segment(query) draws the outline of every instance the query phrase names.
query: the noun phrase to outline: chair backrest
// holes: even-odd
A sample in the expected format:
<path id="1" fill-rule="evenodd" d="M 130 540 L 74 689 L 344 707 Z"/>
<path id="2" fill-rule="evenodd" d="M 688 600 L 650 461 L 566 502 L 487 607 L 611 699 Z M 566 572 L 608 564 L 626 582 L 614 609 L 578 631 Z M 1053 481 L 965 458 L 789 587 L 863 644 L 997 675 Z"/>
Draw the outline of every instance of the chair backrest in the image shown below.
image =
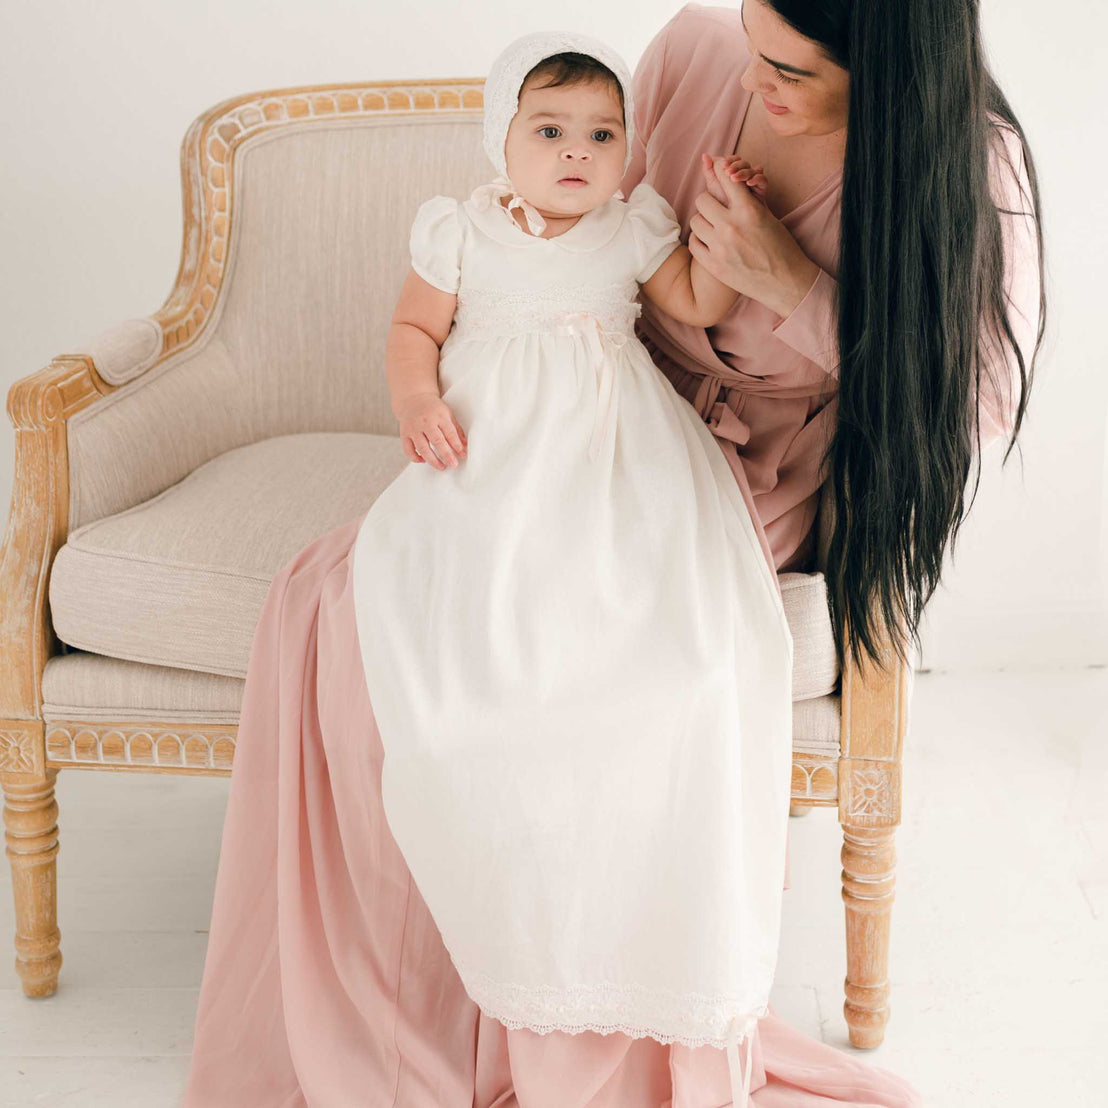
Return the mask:
<path id="1" fill-rule="evenodd" d="M 75 414 L 67 430 L 72 467 L 70 529 L 154 495 L 219 453 L 273 436 L 307 431 L 360 431 L 395 434 L 384 370 L 385 339 L 408 259 L 408 232 L 420 202 L 438 193 L 464 198 L 494 172 L 482 148 L 482 78 L 449 81 L 320 87 L 252 94 L 218 104 L 193 122 L 181 148 L 185 215 L 183 254 L 176 286 L 162 308 L 151 316 L 163 332 L 163 354 L 153 368 L 120 385 L 105 403 Z M 156 460 L 125 493 L 120 492 L 136 451 Z"/>
<path id="2" fill-rule="evenodd" d="M 385 341 L 400 285 L 409 265 L 408 234 L 418 205 L 436 193 L 463 198 L 493 173 L 481 146 L 481 113 L 451 118 L 441 113 L 379 113 L 290 123 L 256 135 L 238 150 L 237 183 L 223 307 L 215 322 L 215 334 L 231 352 L 243 388 L 253 392 L 256 429 L 268 436 L 293 431 L 354 429 L 395 433 L 384 372 Z"/>

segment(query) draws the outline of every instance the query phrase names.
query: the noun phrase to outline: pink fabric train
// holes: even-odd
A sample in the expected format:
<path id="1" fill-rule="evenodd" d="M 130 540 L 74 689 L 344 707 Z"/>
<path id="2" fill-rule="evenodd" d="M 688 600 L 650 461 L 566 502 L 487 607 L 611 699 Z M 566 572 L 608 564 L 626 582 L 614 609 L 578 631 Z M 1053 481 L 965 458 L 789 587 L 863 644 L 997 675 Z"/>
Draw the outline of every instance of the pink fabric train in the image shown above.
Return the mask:
<path id="1" fill-rule="evenodd" d="M 244 695 L 184 1108 L 659 1108 L 720 1108 L 731 1103 L 729 1071 L 724 1051 L 590 1032 L 573 1035 L 511 1030 L 484 1015 L 466 993 L 383 816 L 380 789 L 383 752 L 362 674 L 351 590 L 351 552 L 361 519 L 355 519 L 309 544 L 275 575 L 255 632 Z M 906 1081 L 797 1031 L 772 1014 L 762 1019 L 752 1042 L 751 1103 L 759 1108 L 919 1108 L 922 1099 Z"/>

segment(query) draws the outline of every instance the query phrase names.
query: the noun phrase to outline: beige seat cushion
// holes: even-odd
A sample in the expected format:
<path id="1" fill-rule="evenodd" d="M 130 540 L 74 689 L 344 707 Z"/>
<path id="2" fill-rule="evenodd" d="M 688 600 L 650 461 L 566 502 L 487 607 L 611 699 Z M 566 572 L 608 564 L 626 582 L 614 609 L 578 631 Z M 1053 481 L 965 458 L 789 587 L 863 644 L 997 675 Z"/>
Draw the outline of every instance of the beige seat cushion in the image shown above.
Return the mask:
<path id="1" fill-rule="evenodd" d="M 152 499 L 74 530 L 55 558 L 48 591 L 54 629 L 61 641 L 88 653 L 159 667 L 244 679 L 257 619 L 274 574 L 311 541 L 367 511 L 380 492 L 409 464 L 395 436 L 325 431 L 274 437 L 222 453 Z M 779 580 L 795 648 L 793 694 L 795 701 L 815 700 L 835 693 L 839 676 L 822 573 L 781 573 Z M 182 692 L 181 678 L 161 673 L 158 679 L 170 682 L 164 694 L 155 693 L 145 670 L 136 694 L 119 701 L 120 706 L 206 711 L 216 705 Z M 46 701 L 59 705 L 88 703 L 74 691 Z M 218 706 L 233 711 L 225 699 Z"/>
<path id="2" fill-rule="evenodd" d="M 238 724 L 245 682 L 243 678 L 203 673 L 194 670 L 145 664 L 72 649 L 47 659 L 42 680 L 43 718 L 47 721 L 79 720 L 89 722 L 120 723 L 147 721 L 170 724 Z"/>
<path id="3" fill-rule="evenodd" d="M 294 556 L 316 538 L 366 512 L 381 491 L 409 464 L 395 436 L 348 432 L 298 433 L 266 439 L 219 454 L 150 500 L 72 531 L 54 559 L 49 588 L 51 618 L 58 637 L 67 644 L 110 657 L 244 678 L 255 626 L 273 576 Z"/>

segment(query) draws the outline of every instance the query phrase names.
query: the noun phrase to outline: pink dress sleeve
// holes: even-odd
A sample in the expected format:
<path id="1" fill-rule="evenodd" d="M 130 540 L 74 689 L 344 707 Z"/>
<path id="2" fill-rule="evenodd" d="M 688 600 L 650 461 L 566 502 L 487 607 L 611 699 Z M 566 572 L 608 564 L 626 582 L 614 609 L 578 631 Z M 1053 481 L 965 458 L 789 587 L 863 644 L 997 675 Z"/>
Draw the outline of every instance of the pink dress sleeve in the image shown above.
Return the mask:
<path id="1" fill-rule="evenodd" d="M 1001 137 L 992 146 L 990 159 L 993 199 L 999 210 L 1004 250 L 1004 277 L 1011 327 L 1027 367 L 1035 345 L 1039 323 L 1040 269 L 1035 221 L 1030 199 L 1030 188 L 1019 135 L 1004 123 L 996 131 Z M 839 285 L 822 267 L 805 297 L 795 309 L 772 329 L 773 335 L 820 366 L 831 376 L 839 375 L 837 320 L 834 298 Z M 1019 395 L 1019 367 L 1014 353 L 1007 344 L 998 349 L 982 326 L 981 334 L 983 357 L 979 414 L 982 452 L 991 442 L 1011 436 Z M 989 379 L 990 367 L 1007 395 L 998 398 Z M 1004 143 L 1009 161 L 1001 157 L 999 147 Z"/>
<path id="2" fill-rule="evenodd" d="M 839 283 L 821 267 L 812 285 L 794 310 L 771 329 L 771 333 L 786 344 L 818 365 L 831 376 L 838 376 L 838 343 L 835 301 Z"/>

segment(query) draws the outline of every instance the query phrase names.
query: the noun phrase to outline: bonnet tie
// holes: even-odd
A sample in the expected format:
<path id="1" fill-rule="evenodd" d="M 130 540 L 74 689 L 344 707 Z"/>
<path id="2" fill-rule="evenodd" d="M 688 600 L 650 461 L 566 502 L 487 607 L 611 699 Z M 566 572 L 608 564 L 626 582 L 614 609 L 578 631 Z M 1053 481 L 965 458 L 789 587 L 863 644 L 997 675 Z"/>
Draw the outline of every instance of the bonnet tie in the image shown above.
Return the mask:
<path id="1" fill-rule="evenodd" d="M 478 210 L 484 210 L 496 206 L 506 213 L 513 224 L 515 219 L 511 217 L 511 209 L 518 207 L 523 213 L 532 235 L 540 237 L 546 226 L 546 221 L 533 205 L 517 192 L 509 179 L 504 175 L 499 175 L 495 179 L 476 188 L 471 195 L 471 201 Z M 500 197 L 506 195 L 512 197 L 506 207 L 498 202 Z"/>
<path id="2" fill-rule="evenodd" d="M 523 233 L 511 213 L 512 209 L 519 208 L 523 213 L 532 236 L 540 238 L 547 225 L 546 221 L 537 208 L 516 191 L 510 179 L 503 175 L 499 175 L 491 181 L 474 188 L 470 199 L 476 209 L 482 211 L 497 207 L 505 214 L 509 222 Z M 612 198 L 616 200 L 625 200 L 622 190 L 617 189 Z M 500 204 L 499 199 L 504 196 L 511 197 L 507 205 Z"/>

